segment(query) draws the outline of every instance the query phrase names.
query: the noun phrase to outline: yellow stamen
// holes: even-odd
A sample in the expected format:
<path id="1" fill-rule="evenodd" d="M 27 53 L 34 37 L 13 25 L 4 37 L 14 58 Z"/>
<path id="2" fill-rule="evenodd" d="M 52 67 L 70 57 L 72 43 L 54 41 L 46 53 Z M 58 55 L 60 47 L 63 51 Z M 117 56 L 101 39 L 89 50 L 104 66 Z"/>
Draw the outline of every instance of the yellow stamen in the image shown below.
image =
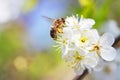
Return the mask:
<path id="1" fill-rule="evenodd" d="M 100 46 L 99 45 L 95 45 L 93 49 L 94 52 L 95 50 L 100 57 L 99 50 L 100 50 Z"/>
<path id="2" fill-rule="evenodd" d="M 81 43 L 86 43 L 84 42 L 88 41 L 88 37 L 81 37 L 80 40 Z"/>
<path id="3" fill-rule="evenodd" d="M 77 68 L 76 64 L 81 63 L 79 62 L 85 58 L 85 57 L 81 55 L 80 55 L 78 51 L 77 50 L 74 54 L 76 55 L 73 56 L 73 60 L 68 64 L 71 65 L 72 68 L 75 69 Z"/>
<path id="4" fill-rule="evenodd" d="M 63 42 L 62 42 L 64 45 L 67 44 L 67 40 L 63 40 Z"/>
<path id="5" fill-rule="evenodd" d="M 77 63 L 85 58 L 83 57 L 85 56 L 81 56 L 78 52 L 76 52 L 74 57 L 75 59 L 75 63 Z"/>
<path id="6" fill-rule="evenodd" d="M 98 51 L 100 49 L 99 45 L 95 45 L 93 50 Z"/>

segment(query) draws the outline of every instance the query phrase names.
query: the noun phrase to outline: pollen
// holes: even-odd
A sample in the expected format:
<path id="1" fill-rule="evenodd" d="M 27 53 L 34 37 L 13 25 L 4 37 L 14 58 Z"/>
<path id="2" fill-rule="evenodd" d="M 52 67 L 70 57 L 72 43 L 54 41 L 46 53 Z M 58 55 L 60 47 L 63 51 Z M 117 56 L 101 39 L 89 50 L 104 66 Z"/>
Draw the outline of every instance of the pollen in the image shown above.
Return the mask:
<path id="1" fill-rule="evenodd" d="M 73 57 L 73 61 L 70 62 L 70 66 L 71 65 L 73 69 L 77 69 L 77 68 L 76 64 L 80 63 L 85 57 L 85 56 L 80 55 L 78 51 L 76 51 L 74 56 Z"/>
<path id="2" fill-rule="evenodd" d="M 63 33 L 62 29 L 61 28 L 57 28 L 57 30 L 59 33 Z"/>
<path id="3" fill-rule="evenodd" d="M 94 48 L 95 51 L 97 51 L 101 48 L 97 45 L 95 45 Z"/>
<path id="4" fill-rule="evenodd" d="M 86 43 L 88 41 L 88 37 L 81 37 L 80 40 L 81 43 Z"/>
<path id="5" fill-rule="evenodd" d="M 95 45 L 93 49 L 94 52 L 95 50 L 100 57 L 99 50 L 100 50 L 100 46 L 99 45 Z"/>
<path id="6" fill-rule="evenodd" d="M 74 58 L 75 58 L 75 62 L 77 63 L 85 58 L 83 57 L 85 56 L 82 56 L 76 51 Z"/>

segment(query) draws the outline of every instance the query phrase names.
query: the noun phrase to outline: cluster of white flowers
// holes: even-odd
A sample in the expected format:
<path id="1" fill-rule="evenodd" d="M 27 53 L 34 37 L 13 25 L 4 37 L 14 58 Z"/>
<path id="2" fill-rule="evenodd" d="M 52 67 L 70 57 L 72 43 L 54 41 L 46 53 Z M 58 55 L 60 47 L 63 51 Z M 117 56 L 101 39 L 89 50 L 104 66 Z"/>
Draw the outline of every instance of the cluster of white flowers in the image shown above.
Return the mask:
<path id="1" fill-rule="evenodd" d="M 77 16 L 72 16 L 70 17 L 66 17 L 65 19 L 65 23 L 63 29 L 63 33 L 59 34 L 58 38 L 56 40 L 57 46 L 58 44 L 60 49 L 61 47 L 62 53 L 62 58 L 65 59 L 66 63 L 67 61 L 70 67 L 71 66 L 78 75 L 81 75 L 85 69 L 86 69 L 90 70 L 95 68 L 98 64 L 101 59 L 106 61 L 110 61 L 114 60 L 114 59 L 116 55 L 116 51 L 112 46 L 112 45 L 114 42 L 114 38 L 111 34 L 107 33 L 106 33 L 101 36 L 99 34 L 97 30 L 92 28 L 95 23 L 95 21 L 94 20 L 89 18 L 87 19 L 82 17 L 80 18 Z"/>

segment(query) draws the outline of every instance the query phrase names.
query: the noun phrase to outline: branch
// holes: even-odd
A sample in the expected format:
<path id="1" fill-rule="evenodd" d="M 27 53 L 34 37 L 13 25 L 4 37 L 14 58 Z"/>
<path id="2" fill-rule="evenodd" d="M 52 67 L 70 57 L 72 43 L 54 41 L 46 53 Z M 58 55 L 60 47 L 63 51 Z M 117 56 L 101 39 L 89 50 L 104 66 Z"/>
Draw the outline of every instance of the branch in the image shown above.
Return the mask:
<path id="1" fill-rule="evenodd" d="M 88 70 L 86 68 L 82 75 L 78 76 L 75 80 L 83 80 L 88 74 Z"/>
<path id="2" fill-rule="evenodd" d="M 117 47 L 119 46 L 117 45 L 120 40 L 120 34 L 115 40 L 114 44 L 112 46 L 116 48 Z"/>

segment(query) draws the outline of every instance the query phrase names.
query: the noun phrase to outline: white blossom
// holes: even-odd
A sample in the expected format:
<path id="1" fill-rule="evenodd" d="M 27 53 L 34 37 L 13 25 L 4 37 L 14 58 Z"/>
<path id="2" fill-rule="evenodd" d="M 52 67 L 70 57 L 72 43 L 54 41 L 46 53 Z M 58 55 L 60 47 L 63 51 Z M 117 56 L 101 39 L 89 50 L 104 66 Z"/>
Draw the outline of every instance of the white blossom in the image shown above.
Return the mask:
<path id="1" fill-rule="evenodd" d="M 79 48 L 75 48 L 75 49 L 68 50 L 67 56 L 66 54 L 64 57 L 65 61 L 69 63 L 70 67 L 71 65 L 74 70 L 78 75 L 82 74 L 82 73 L 87 67 L 92 69 L 93 68 L 97 65 L 98 61 L 98 56 L 93 53 L 94 54 L 90 53 L 86 53 L 86 51 L 83 51 L 85 50 Z"/>
<path id="2" fill-rule="evenodd" d="M 94 24 L 95 24 L 95 21 L 94 20 L 89 18 L 90 19 L 86 19 L 81 16 L 81 17 L 80 19 L 77 15 L 75 16 L 67 17 L 65 20 L 65 26 L 68 27 L 72 28 L 74 32 L 77 32 L 78 33 L 82 31 L 87 29 L 91 29 Z"/>
<path id="3" fill-rule="evenodd" d="M 93 29 L 89 30 L 84 30 L 81 34 L 77 34 L 79 35 L 75 38 L 74 37 L 75 41 L 74 41 L 76 45 L 76 46 L 86 48 L 93 44 L 94 44 L 98 41 L 99 37 L 99 35 L 96 29 Z"/>
<path id="4" fill-rule="evenodd" d="M 114 42 L 114 38 L 110 33 L 106 33 L 104 34 L 100 37 L 98 42 L 93 45 L 92 50 L 96 52 L 101 58 L 107 61 L 111 61 L 115 59 L 117 52 L 116 51 L 112 46 L 112 45 Z"/>
<path id="5" fill-rule="evenodd" d="M 81 17 L 80 20 L 78 16 L 70 16 L 72 17 L 68 17 L 65 19 L 65 23 L 64 26 L 62 30 L 63 33 L 58 33 L 58 38 L 56 40 L 57 45 L 60 46 L 57 48 L 61 49 L 62 54 L 62 58 L 71 66 L 78 75 L 82 74 L 85 69 L 92 70 L 101 70 L 100 67 L 102 68 L 102 63 L 100 62 L 105 60 L 108 61 L 113 61 L 116 56 L 116 51 L 112 46 L 112 45 L 114 42 L 114 38 L 111 34 L 107 33 L 106 33 L 101 36 L 99 34 L 97 30 L 96 29 L 92 29 L 92 27 L 95 23 L 96 22 L 92 19 L 86 18 Z"/>

